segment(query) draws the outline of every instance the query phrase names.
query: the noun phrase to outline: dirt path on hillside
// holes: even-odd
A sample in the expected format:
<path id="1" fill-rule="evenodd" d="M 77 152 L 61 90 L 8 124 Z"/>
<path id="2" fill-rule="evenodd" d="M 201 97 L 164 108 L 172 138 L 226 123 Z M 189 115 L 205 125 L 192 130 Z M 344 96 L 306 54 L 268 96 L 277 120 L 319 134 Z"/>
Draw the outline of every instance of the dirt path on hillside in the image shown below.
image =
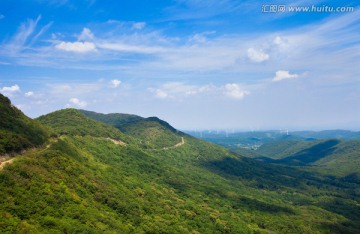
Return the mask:
<path id="1" fill-rule="evenodd" d="M 112 141 L 114 144 L 119 145 L 126 146 L 126 143 L 122 141 L 109 138 L 105 138 L 108 140 Z"/>
<path id="2" fill-rule="evenodd" d="M 166 150 L 169 149 L 173 149 L 181 146 L 185 144 L 184 138 L 182 136 L 181 138 L 181 142 L 180 142 L 173 146 L 169 147 L 165 147 L 162 149 Z"/>
<path id="3" fill-rule="evenodd" d="M 15 159 L 16 158 L 11 158 L 11 159 L 1 162 L 0 163 L 0 170 L 7 164 L 8 164 L 12 163 Z"/>

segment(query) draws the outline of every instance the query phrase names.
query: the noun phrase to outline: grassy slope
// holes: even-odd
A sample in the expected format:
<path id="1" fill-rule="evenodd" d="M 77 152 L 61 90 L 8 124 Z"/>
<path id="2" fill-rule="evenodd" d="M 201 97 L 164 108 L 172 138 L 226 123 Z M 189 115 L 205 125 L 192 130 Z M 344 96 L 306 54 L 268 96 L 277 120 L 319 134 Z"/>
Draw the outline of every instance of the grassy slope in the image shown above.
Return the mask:
<path id="1" fill-rule="evenodd" d="M 40 145 L 44 143 L 48 137 L 47 130 L 36 121 L 33 120 L 24 115 L 22 112 L 13 106 L 8 98 L 0 94 L 0 155 L 8 153 L 12 153 L 19 152 L 22 150 Z"/>

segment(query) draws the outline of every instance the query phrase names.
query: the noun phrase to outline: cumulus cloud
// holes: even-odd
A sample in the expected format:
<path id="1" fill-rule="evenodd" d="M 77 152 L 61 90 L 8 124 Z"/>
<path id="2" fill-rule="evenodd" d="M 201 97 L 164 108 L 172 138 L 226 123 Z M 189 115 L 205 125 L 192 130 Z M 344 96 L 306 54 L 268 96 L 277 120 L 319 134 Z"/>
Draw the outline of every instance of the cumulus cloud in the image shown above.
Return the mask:
<path id="1" fill-rule="evenodd" d="M 83 53 L 94 52 L 96 51 L 96 47 L 94 43 L 90 42 L 61 42 L 55 46 L 56 49 L 61 50 L 68 52 Z"/>
<path id="2" fill-rule="evenodd" d="M 94 38 L 94 36 L 90 29 L 87 28 L 83 28 L 83 30 L 79 36 L 78 39 L 80 41 L 84 41 L 93 40 Z"/>
<path id="3" fill-rule="evenodd" d="M 16 83 L 15 85 L 8 87 L 4 86 L 6 87 L 0 88 L 0 92 L 5 94 L 6 95 L 10 95 L 15 93 L 20 92 L 20 88 Z"/>
<path id="4" fill-rule="evenodd" d="M 224 92 L 227 97 L 234 99 L 240 100 L 244 98 L 246 96 L 250 94 L 250 92 L 243 89 L 240 85 L 236 84 L 232 83 L 234 84 L 226 84 L 224 87 Z"/>
<path id="5" fill-rule="evenodd" d="M 120 86 L 121 82 L 120 80 L 115 79 L 113 80 L 112 81 L 111 79 L 110 84 L 112 88 L 118 88 L 116 87 Z"/>
<path id="6" fill-rule="evenodd" d="M 250 60 L 254 62 L 258 62 L 258 63 L 268 60 L 270 58 L 269 54 L 262 52 L 264 51 L 253 49 L 255 48 L 249 48 L 247 51 L 247 55 Z"/>
<path id="7" fill-rule="evenodd" d="M 28 91 L 30 92 L 26 92 L 25 95 L 27 97 L 33 97 L 34 96 L 34 92 L 32 91 Z"/>
<path id="8" fill-rule="evenodd" d="M 299 77 L 299 75 L 297 74 L 290 74 L 289 71 L 282 70 L 278 70 L 280 71 L 277 71 L 274 78 L 273 79 L 274 82 L 280 81 L 286 79 L 295 79 Z"/>
<path id="9" fill-rule="evenodd" d="M 138 30 L 139 30 L 143 29 L 146 25 L 146 23 L 144 22 L 135 22 L 134 24 L 133 22 L 132 28 Z"/>
<path id="10" fill-rule="evenodd" d="M 68 101 L 73 105 L 74 105 L 78 107 L 81 107 L 82 108 L 87 106 L 87 102 L 83 101 L 81 101 L 77 98 L 72 98 Z"/>

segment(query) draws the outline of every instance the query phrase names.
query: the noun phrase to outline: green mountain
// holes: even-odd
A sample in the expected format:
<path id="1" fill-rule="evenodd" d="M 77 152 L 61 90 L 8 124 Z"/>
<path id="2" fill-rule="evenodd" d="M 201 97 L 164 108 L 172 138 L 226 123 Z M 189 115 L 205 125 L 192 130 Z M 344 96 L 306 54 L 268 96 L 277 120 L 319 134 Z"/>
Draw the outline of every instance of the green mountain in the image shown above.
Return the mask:
<path id="1" fill-rule="evenodd" d="M 272 159 L 280 159 L 288 157 L 308 148 L 315 145 L 322 141 L 310 141 L 288 140 L 280 140 L 278 141 L 271 142 L 261 145 L 256 151 L 257 153 L 263 156 L 268 157 Z"/>
<path id="2" fill-rule="evenodd" d="M 58 111 L 44 116 L 38 119 L 56 132 L 45 146 L 31 149 L 0 170 L 0 233 L 358 233 L 360 229 L 360 205 L 359 183 L 339 179 L 280 165 L 273 165 L 242 157 L 216 145 L 202 141 L 177 131 L 166 123 L 156 118 L 136 120 L 122 126 L 126 130 L 122 132 L 115 128 L 90 119 L 77 110 L 70 109 Z M 158 134 L 157 131 L 171 140 L 174 136 L 174 145 L 164 147 L 154 139 L 150 148 L 138 144 L 139 139 Z M 119 141 L 127 141 L 121 145 Z"/>
<path id="3" fill-rule="evenodd" d="M 354 140 L 350 141 L 342 141 L 332 150 L 331 154 L 316 161 L 312 164 L 320 167 L 321 171 L 327 174 L 334 174 L 344 176 L 350 176 L 355 174 L 360 178 L 360 144 L 360 140 Z M 360 182 L 359 178 L 358 181 Z"/>
<path id="4" fill-rule="evenodd" d="M 330 139 L 328 140 L 306 141 L 280 141 L 268 143 L 261 146 L 256 152 L 260 154 L 260 157 L 253 157 L 263 161 L 272 163 L 296 166 L 310 167 L 309 169 L 321 172 L 330 175 L 343 176 L 347 176 L 354 173 L 360 174 L 360 140 L 343 141 L 335 139 Z"/>
<path id="5" fill-rule="evenodd" d="M 119 128 L 122 126 L 127 124 L 127 123 L 143 119 L 145 118 L 136 115 L 128 114 L 113 113 L 107 114 L 97 113 L 92 111 L 80 110 L 78 110 L 86 116 L 97 121 Z"/>
<path id="6" fill-rule="evenodd" d="M 33 120 L 24 115 L 22 112 L 12 105 L 10 100 L 6 97 L 0 94 L 0 155 L 16 153 L 29 148 L 38 146 L 44 143 L 48 137 L 47 130 L 36 121 Z"/>
<path id="7" fill-rule="evenodd" d="M 61 110 L 36 118 L 39 122 L 51 128 L 54 132 L 60 136 L 62 135 L 81 136 L 87 136 L 109 138 L 111 139 L 125 141 L 125 142 L 129 141 L 129 137 L 125 135 L 115 128 L 97 121 L 95 121 L 87 117 L 78 110 L 74 109 L 65 109 Z"/>
<path id="8" fill-rule="evenodd" d="M 89 117 L 93 119 L 113 126 L 130 136 L 137 140 L 139 145 L 140 145 L 144 148 L 151 149 L 156 149 L 167 148 L 172 147 L 178 144 L 181 144 L 184 134 L 178 131 L 166 122 L 156 117 L 143 118 L 135 115 L 123 114 L 101 114 L 82 110 L 82 113 Z"/>

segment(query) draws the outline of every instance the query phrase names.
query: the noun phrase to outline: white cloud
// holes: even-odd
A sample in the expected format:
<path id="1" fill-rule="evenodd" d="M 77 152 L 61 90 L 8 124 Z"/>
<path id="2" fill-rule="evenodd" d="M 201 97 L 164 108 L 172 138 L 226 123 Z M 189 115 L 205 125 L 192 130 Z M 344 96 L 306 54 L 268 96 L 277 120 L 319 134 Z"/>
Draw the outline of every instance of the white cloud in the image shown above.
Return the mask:
<path id="1" fill-rule="evenodd" d="M 83 101 L 81 101 L 77 98 L 71 98 L 69 101 L 70 103 L 74 105 L 82 108 L 87 106 L 87 102 Z"/>
<path id="2" fill-rule="evenodd" d="M 30 37 L 34 32 L 37 26 L 37 25 L 41 18 L 41 15 L 39 15 L 36 20 L 28 19 L 26 22 L 22 23 L 18 29 L 17 33 L 12 37 L 10 42 L 7 43 L 5 47 L 8 51 L 8 52 L 13 53 L 13 54 L 22 50 L 24 46 L 29 40 Z"/>
<path id="3" fill-rule="evenodd" d="M 247 51 L 247 55 L 250 60 L 254 62 L 258 62 L 258 63 L 268 60 L 270 58 L 269 54 L 262 52 L 264 51 L 253 49 L 255 48 L 249 48 Z"/>
<path id="4" fill-rule="evenodd" d="M 16 83 L 15 85 L 8 87 L 4 86 L 6 87 L 0 88 L 0 92 L 4 93 L 6 95 L 10 95 L 15 93 L 20 92 L 20 88 Z"/>
<path id="5" fill-rule="evenodd" d="M 275 43 L 273 44 L 280 45 L 284 43 L 283 39 L 279 36 L 276 36 L 273 42 Z"/>
<path id="6" fill-rule="evenodd" d="M 224 92 L 226 96 L 235 99 L 240 100 L 244 98 L 246 96 L 250 94 L 250 92 L 243 89 L 242 88 L 240 85 L 236 84 L 232 83 L 234 84 L 226 84 L 224 87 Z"/>
<path id="7" fill-rule="evenodd" d="M 93 40 L 94 38 L 94 36 L 90 29 L 86 28 L 83 28 L 82 32 L 81 33 L 78 38 L 79 41 L 86 41 Z"/>
<path id="8" fill-rule="evenodd" d="M 207 38 L 202 34 L 196 34 L 192 36 L 189 40 L 189 41 L 197 43 L 203 43 L 207 41 Z"/>
<path id="9" fill-rule="evenodd" d="M 198 33 L 190 37 L 189 41 L 191 42 L 200 43 L 204 43 L 208 41 L 207 35 L 211 35 L 216 33 L 216 31 L 205 31 L 207 32 L 199 33 Z"/>
<path id="10" fill-rule="evenodd" d="M 162 84 L 158 89 L 151 88 L 147 90 L 155 94 L 155 97 L 163 99 L 179 99 L 193 97 L 196 95 L 205 95 L 210 94 L 215 97 L 216 96 L 224 96 L 234 99 L 241 100 L 246 96 L 250 94 L 250 92 L 243 89 L 240 85 L 236 84 L 228 84 L 220 86 L 216 86 L 212 84 L 202 85 L 203 86 L 189 85 L 185 84 L 181 82 L 170 82 Z"/>
<path id="11" fill-rule="evenodd" d="M 95 44 L 91 42 L 61 42 L 55 46 L 56 49 L 61 50 L 68 52 L 83 53 L 93 52 L 97 51 L 96 48 Z"/>
<path id="12" fill-rule="evenodd" d="M 110 83 L 112 88 L 117 88 L 121 83 L 121 81 L 116 79 L 113 80 L 112 79 Z"/>
<path id="13" fill-rule="evenodd" d="M 297 74 L 290 74 L 289 71 L 282 70 L 278 70 L 280 71 L 277 71 L 274 78 L 273 79 L 274 82 L 280 81 L 286 79 L 294 79 L 299 77 L 299 75 Z"/>
<path id="14" fill-rule="evenodd" d="M 34 92 L 32 91 L 28 91 L 30 92 L 26 92 L 25 95 L 27 97 L 33 97 L 34 96 Z"/>
<path id="15" fill-rule="evenodd" d="M 154 89 L 155 95 L 158 99 L 159 98 L 163 99 L 168 97 L 168 93 L 163 90 L 159 89 L 156 89 L 155 91 Z"/>
<path id="16" fill-rule="evenodd" d="M 109 50 L 126 52 L 133 53 L 143 53 L 147 54 L 163 52 L 165 51 L 165 49 L 161 47 L 146 46 L 140 45 L 132 45 L 119 42 L 117 43 L 108 43 L 98 44 L 99 49 L 100 48 Z"/>
<path id="17" fill-rule="evenodd" d="M 144 22 L 135 22 L 134 24 L 133 22 L 132 28 L 138 30 L 139 30 L 143 29 L 146 25 L 146 23 Z"/>
<path id="18" fill-rule="evenodd" d="M 179 99 L 197 94 L 206 90 L 194 85 L 188 85 L 181 82 L 169 82 L 162 84 L 158 89 L 150 88 L 148 90 L 154 93 L 155 97 L 163 99 L 167 98 L 172 99 Z"/>

